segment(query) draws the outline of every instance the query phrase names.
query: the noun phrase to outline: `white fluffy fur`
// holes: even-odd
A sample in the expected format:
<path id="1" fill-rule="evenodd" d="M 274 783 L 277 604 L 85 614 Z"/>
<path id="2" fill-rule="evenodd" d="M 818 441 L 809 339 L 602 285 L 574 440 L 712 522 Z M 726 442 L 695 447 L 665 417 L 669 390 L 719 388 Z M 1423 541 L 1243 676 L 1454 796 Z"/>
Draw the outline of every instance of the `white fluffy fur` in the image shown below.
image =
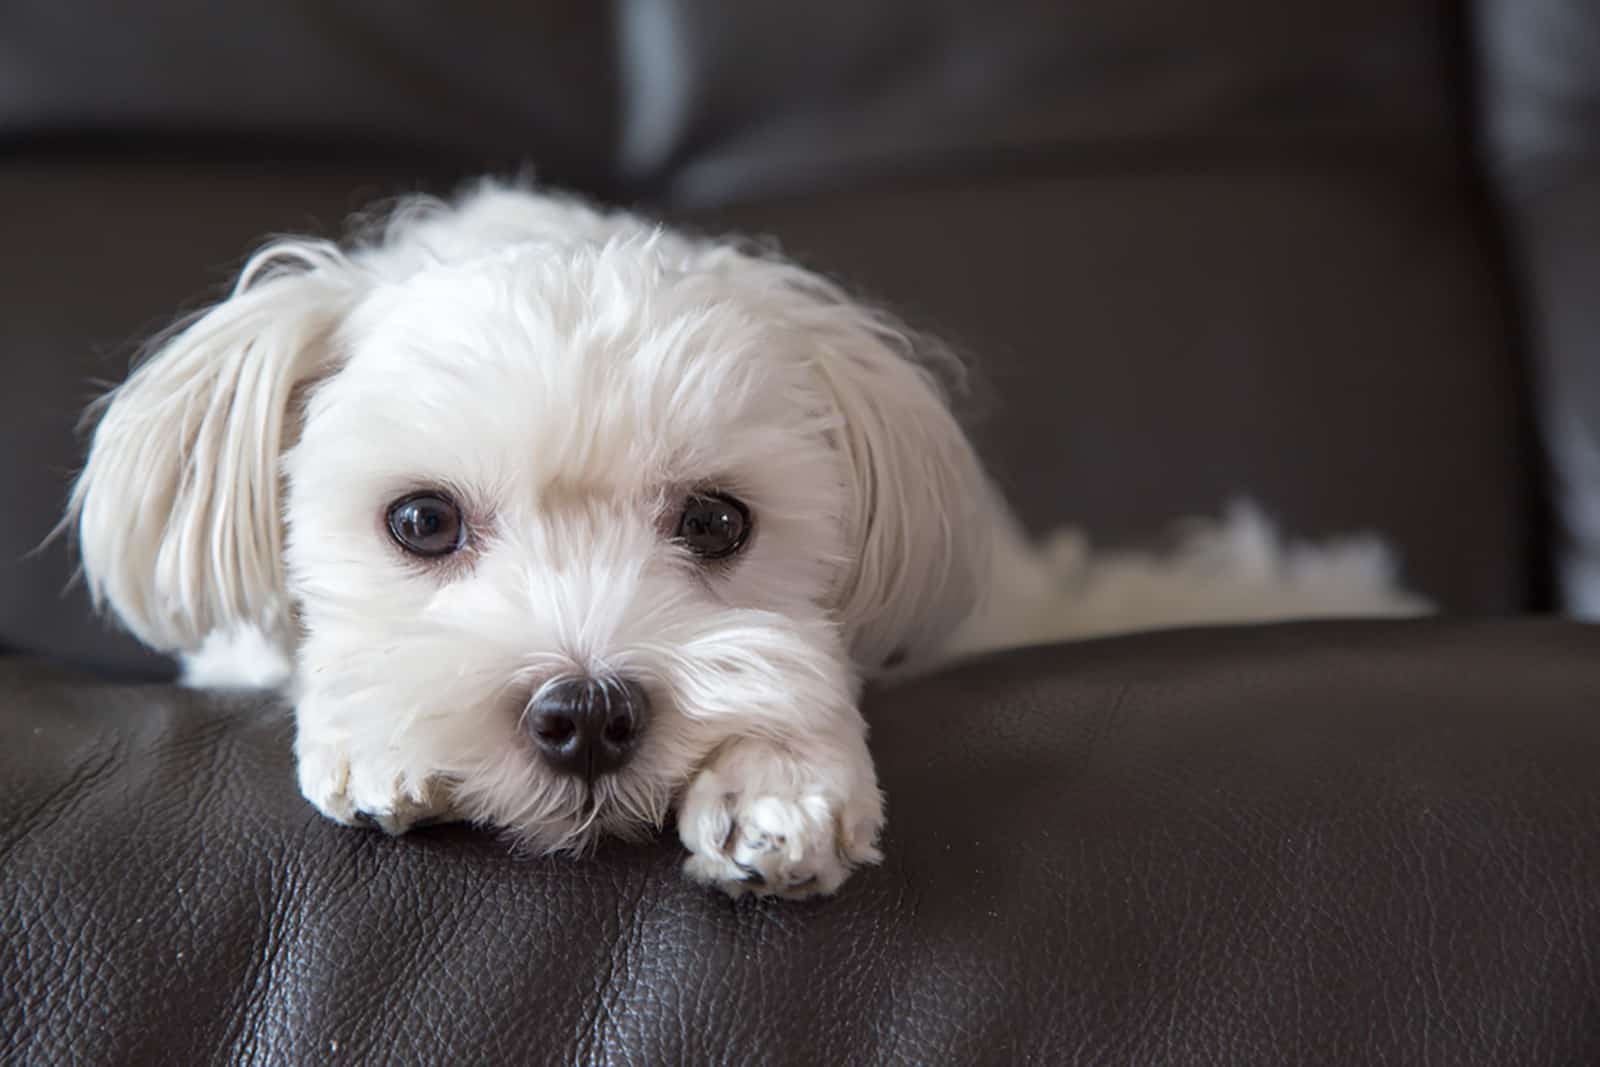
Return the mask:
<path id="1" fill-rule="evenodd" d="M 71 503 L 90 589 L 149 645 L 184 655 L 191 684 L 285 684 L 296 708 L 299 783 L 310 802 L 341 823 L 367 816 L 394 832 L 425 818 L 456 817 L 508 828 L 533 849 L 584 849 L 601 833 L 633 836 L 659 826 L 675 805 L 690 875 L 726 889 L 798 896 L 834 890 L 857 864 L 874 860 L 884 813 L 857 705 L 861 679 L 892 663 L 925 664 L 959 652 L 1169 623 L 1416 611 L 1377 545 L 1284 546 L 1253 512 L 1195 528 L 1172 556 L 1093 555 L 1071 534 L 1035 550 L 1004 514 L 929 369 L 949 359 L 822 279 L 776 257 L 664 230 L 632 216 L 491 183 L 453 204 L 413 200 L 348 250 L 320 241 L 282 240 L 254 256 L 230 297 L 165 338 L 107 402 Z M 650 689 L 656 710 L 634 761 L 590 787 L 546 770 L 518 726 L 533 690 L 556 675 L 587 671 L 622 672 Z M 734 493 L 751 506 L 757 532 L 731 564 L 707 569 L 663 534 L 683 493 L 708 486 Z M 465 508 L 472 542 L 444 563 L 422 564 L 390 543 L 383 518 L 391 500 L 430 487 L 447 489 Z"/>

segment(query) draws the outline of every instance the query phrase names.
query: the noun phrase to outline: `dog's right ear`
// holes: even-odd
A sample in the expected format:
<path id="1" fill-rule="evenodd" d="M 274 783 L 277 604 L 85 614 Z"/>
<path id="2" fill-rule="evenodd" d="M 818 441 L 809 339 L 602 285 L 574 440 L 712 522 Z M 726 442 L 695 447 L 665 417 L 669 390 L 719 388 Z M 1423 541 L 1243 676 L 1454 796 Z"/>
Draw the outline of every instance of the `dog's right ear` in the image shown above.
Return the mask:
<path id="1" fill-rule="evenodd" d="M 251 625 L 270 633 L 280 630 L 285 619 L 279 460 L 296 431 L 292 409 L 304 386 L 333 370 L 332 334 L 363 288 L 362 272 L 331 243 L 293 240 L 272 244 L 251 257 L 229 297 L 161 338 L 127 381 L 91 408 L 89 416 L 99 415 L 85 466 L 74 487 L 65 523 L 76 526 L 85 576 L 97 606 L 108 602 L 129 630 L 150 646 L 167 651 L 195 649 L 208 633 Z"/>

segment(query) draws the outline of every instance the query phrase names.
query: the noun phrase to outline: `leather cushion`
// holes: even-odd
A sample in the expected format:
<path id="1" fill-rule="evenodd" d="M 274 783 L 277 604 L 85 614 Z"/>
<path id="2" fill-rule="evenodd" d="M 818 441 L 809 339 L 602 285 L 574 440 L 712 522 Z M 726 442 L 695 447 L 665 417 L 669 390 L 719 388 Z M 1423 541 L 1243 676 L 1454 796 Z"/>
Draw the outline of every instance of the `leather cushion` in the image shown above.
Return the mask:
<path id="1" fill-rule="evenodd" d="M 444 8 L 411 0 L 286 4 L 270 0 L 236 0 L 222 6 L 202 0 L 152 0 L 132 6 L 106 0 L 31 0 L 7 5 L 0 23 L 0 144 L 128 146 L 147 151 L 164 143 L 227 157 L 430 155 L 474 168 L 533 160 L 554 181 L 601 185 L 609 171 L 619 123 L 610 5 L 594 3 L 459 4 Z"/>
<path id="2" fill-rule="evenodd" d="M 985 456 L 1013 502 L 1036 529 L 1081 522 L 1103 541 L 1124 542 L 1158 532 L 1179 515 L 1216 512 L 1230 497 L 1252 496 L 1301 536 L 1373 529 L 1397 546 L 1408 582 L 1457 612 L 1504 611 L 1526 606 L 1541 550 L 1529 521 L 1531 458 L 1519 419 L 1522 387 L 1510 348 L 1502 287 L 1477 201 L 1450 151 L 1386 149 L 1354 162 L 1311 151 L 1264 158 L 1235 152 L 1187 153 L 1110 173 L 1064 165 L 1027 177 L 924 181 L 756 203 L 688 219 L 704 227 L 775 235 L 794 254 L 957 344 L 984 383 L 971 414 Z M 99 382 L 121 380 L 138 342 L 224 286 L 232 268 L 265 233 L 287 229 L 337 233 L 346 214 L 418 182 L 384 169 L 208 164 L 199 171 L 175 161 L 53 160 L 0 168 L 0 227 L 9 242 L 0 263 L 0 342 L 14 387 L 0 395 L 0 489 L 14 517 L 0 528 L 0 645 L 125 671 L 160 673 L 167 665 L 91 617 L 64 541 L 30 556 L 57 520 L 81 452 L 72 427 Z"/>
<path id="3" fill-rule="evenodd" d="M 76 678 L 23 659 L 0 664 L 0 1060 L 109 1062 L 378 1059 L 468 1062 L 739 1062 L 1582 1063 L 1600 1060 L 1599 837 L 1600 633 L 1571 623 L 1336 624 L 1176 632 L 1004 654 L 869 696 L 874 748 L 892 810 L 884 865 L 859 874 L 836 899 L 800 905 L 735 903 L 681 881 L 677 844 L 607 845 L 588 860 L 515 858 L 490 834 L 444 827 L 396 839 L 325 823 L 294 792 L 286 715 L 269 701 Z"/>
<path id="4" fill-rule="evenodd" d="M 885 0 L 797 5 L 787 0 L 661 0 L 618 8 L 623 123 L 619 159 L 626 183 L 678 203 L 700 207 L 897 175 L 994 173 L 1070 161 L 1112 165 L 1203 145 L 1274 150 L 1319 143 L 1356 156 L 1367 143 L 1458 142 L 1468 123 L 1463 102 L 1470 75 L 1458 53 L 1459 10 L 1423 0 L 1209 0 L 1205 4 L 1111 0 Z"/>
<path id="5" fill-rule="evenodd" d="M 1181 516 L 1217 513 L 1230 499 L 1251 497 L 1298 537 L 1374 531 L 1396 549 L 1406 582 L 1454 612 L 1505 612 L 1536 604 L 1544 550 L 1536 523 L 1537 452 L 1523 419 L 1526 391 L 1508 319 L 1509 296 L 1485 204 L 1453 151 L 1369 144 L 1355 157 L 1310 148 L 1260 155 L 1212 144 L 1105 169 L 1064 162 L 1035 174 L 945 181 L 933 179 L 751 203 L 696 217 L 707 228 L 773 234 L 787 251 L 955 344 L 975 369 L 978 388 L 967 404 L 975 437 L 1011 502 L 1037 532 L 1065 523 L 1084 525 L 1101 543 L 1146 539 Z"/>
<path id="6" fill-rule="evenodd" d="M 211 151 L 407 151 L 445 156 L 467 166 L 530 160 L 552 179 L 628 196 L 655 195 L 698 204 L 891 172 L 1028 160 L 1066 151 L 1122 149 L 1206 138 L 1277 141 L 1362 135 L 1449 137 L 1458 125 L 1463 71 L 1455 60 L 1456 10 L 1423 0 L 1211 0 L 1207 4 L 1026 0 L 823 0 L 798 6 L 788 0 L 662 0 L 617 4 L 543 0 L 506 5 L 344 0 L 336 4 L 285 4 L 268 0 L 149 0 L 133 6 L 100 0 L 32 0 L 7 5 L 0 26 L 0 141 L 105 143 L 111 137 L 148 147 L 151 137 L 205 139 Z"/>
<path id="7" fill-rule="evenodd" d="M 171 673 L 170 661 L 147 652 L 117 627 L 94 617 L 82 584 L 74 580 L 76 562 L 67 537 L 48 539 L 65 505 L 86 441 L 74 432 L 86 404 L 121 379 L 143 343 L 189 310 L 222 298 L 245 255 L 273 231 L 339 232 L 347 216 L 379 199 L 417 188 L 426 169 L 407 170 L 405 179 L 380 167 L 230 164 L 211 158 L 202 169 L 174 159 L 136 161 L 99 157 L 89 160 L 51 158 L 0 166 L 0 228 L 6 247 L 0 258 L 0 354 L 9 388 L 0 391 L 0 488 L 11 521 L 0 526 L 0 646 L 37 652 L 118 672 L 158 676 Z"/>

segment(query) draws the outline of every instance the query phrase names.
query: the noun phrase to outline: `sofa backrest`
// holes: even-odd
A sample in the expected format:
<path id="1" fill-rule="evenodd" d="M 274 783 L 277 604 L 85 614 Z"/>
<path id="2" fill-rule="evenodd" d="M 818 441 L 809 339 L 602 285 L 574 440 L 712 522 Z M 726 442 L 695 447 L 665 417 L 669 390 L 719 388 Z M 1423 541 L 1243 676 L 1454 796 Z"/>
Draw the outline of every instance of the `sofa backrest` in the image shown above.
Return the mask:
<path id="1" fill-rule="evenodd" d="M 1490 170 L 1479 165 L 1499 93 L 1518 78 L 1478 36 L 1515 32 L 1519 20 L 1434 0 L 1220 0 L 1202 5 L 1172 0 L 949 0 L 546 3 L 495 5 L 337 4 L 64 1 L 9 9 L 0 37 L 0 348 L 17 388 L 0 398 L 0 496 L 21 504 L 22 521 L 0 530 L 0 645 L 137 671 L 157 663 L 89 616 L 62 543 L 27 557 L 56 519 L 81 446 L 71 427 L 97 381 L 119 380 L 140 340 L 215 293 L 259 236 L 279 230 L 331 231 L 373 197 L 530 163 L 544 179 L 707 225 L 778 234 L 789 251 L 950 338 L 981 370 L 976 434 L 993 471 L 1034 527 L 1074 520 L 1118 540 L 1250 494 L 1301 534 L 1375 528 L 1398 547 L 1408 580 L 1452 611 L 1499 612 L 1543 604 L 1543 492 L 1524 376 L 1525 336 L 1549 339 L 1520 319 Z M 1546 288 L 1575 284 L 1562 263 L 1600 254 L 1600 237 L 1574 237 L 1557 211 Z M 1560 304 L 1574 321 L 1590 314 L 1576 296 Z"/>
<path id="2" fill-rule="evenodd" d="M 1559 522 L 1559 586 L 1568 610 L 1586 618 L 1600 617 L 1600 6 L 1581 0 L 1477 0 L 1480 31 L 1484 143 L 1495 188 L 1510 234 L 1516 267 L 1544 441 L 1555 478 L 1552 492 Z"/>

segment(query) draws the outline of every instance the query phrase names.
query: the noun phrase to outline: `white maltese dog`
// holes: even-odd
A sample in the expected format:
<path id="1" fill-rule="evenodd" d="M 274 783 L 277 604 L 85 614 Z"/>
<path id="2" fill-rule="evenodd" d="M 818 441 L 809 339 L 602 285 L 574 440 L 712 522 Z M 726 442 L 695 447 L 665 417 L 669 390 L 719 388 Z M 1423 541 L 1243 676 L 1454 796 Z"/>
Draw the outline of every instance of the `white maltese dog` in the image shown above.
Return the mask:
<path id="1" fill-rule="evenodd" d="M 1417 611 L 1374 541 L 1286 547 L 1252 511 L 1196 527 L 1170 556 L 1092 556 L 1074 534 L 1029 547 L 991 488 L 939 385 L 949 357 L 817 275 L 749 246 L 695 238 L 569 200 L 489 183 L 452 204 L 414 200 L 353 246 L 282 239 L 252 256 L 228 299 L 179 326 L 106 401 L 70 505 L 90 589 L 146 644 L 183 655 L 190 684 L 283 685 L 295 709 L 299 788 L 328 818 L 401 832 L 423 820 L 460 819 L 505 828 L 534 850 L 582 850 L 604 833 L 636 838 L 675 814 L 689 876 L 731 892 L 795 897 L 834 892 L 855 866 L 875 861 L 885 813 L 858 703 L 864 677 L 977 649 L 1170 623 Z"/>

